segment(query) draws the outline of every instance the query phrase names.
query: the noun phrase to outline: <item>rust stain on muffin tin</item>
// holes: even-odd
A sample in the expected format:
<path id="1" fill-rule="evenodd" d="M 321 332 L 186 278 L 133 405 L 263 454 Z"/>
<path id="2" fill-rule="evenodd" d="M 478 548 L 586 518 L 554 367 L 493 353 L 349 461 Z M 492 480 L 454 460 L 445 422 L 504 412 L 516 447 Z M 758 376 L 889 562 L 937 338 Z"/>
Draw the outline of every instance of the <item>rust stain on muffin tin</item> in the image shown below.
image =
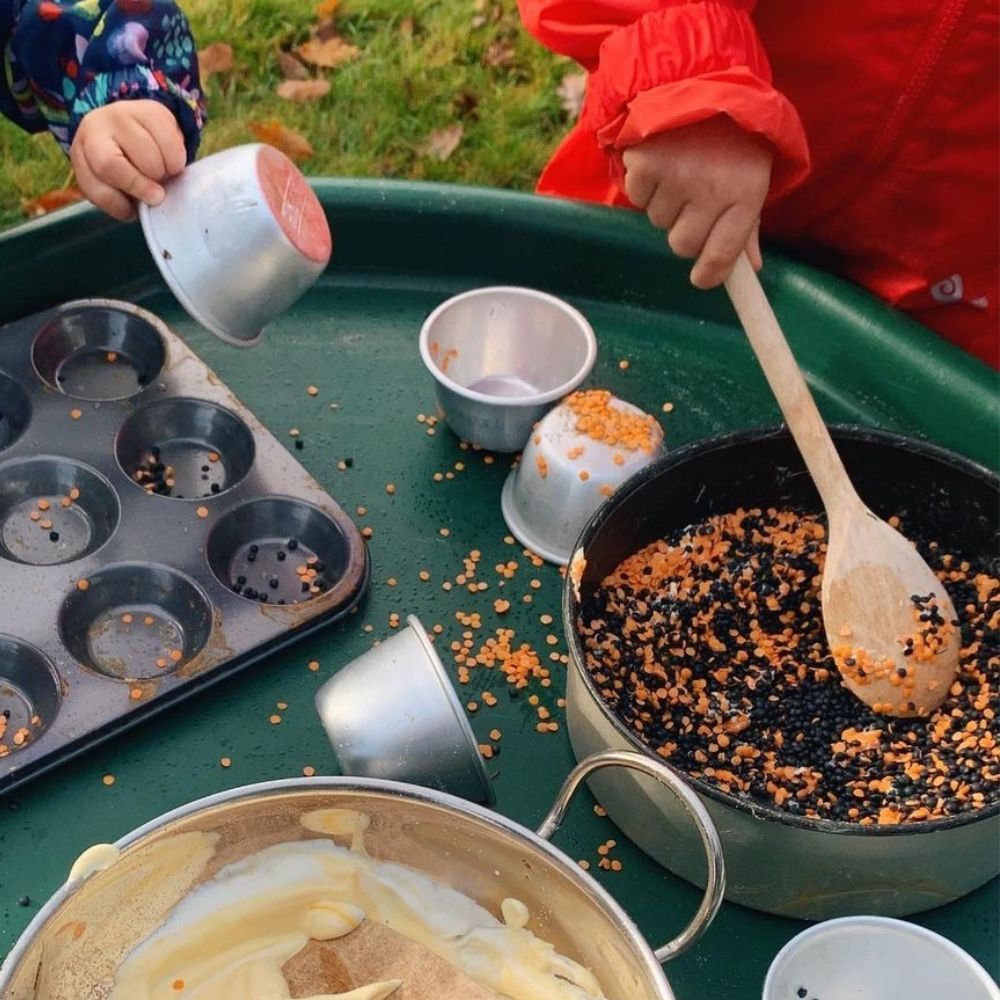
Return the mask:
<path id="1" fill-rule="evenodd" d="M 72 303 L 0 328 L 0 388 L 17 425 L 0 440 L 0 539 L 7 516 L 26 502 L 78 493 L 81 507 L 98 503 L 94 484 L 107 484 L 109 496 L 100 530 L 82 553 L 38 551 L 45 532 L 13 554 L 0 546 L 0 678 L 22 693 L 25 711 L 42 721 L 29 740 L 0 761 L 0 793 L 143 718 L 150 707 L 170 704 L 277 650 L 297 635 L 342 617 L 358 602 L 368 583 L 368 550 L 350 518 L 222 382 L 161 320 L 133 304 L 94 299 Z M 251 551 L 282 537 L 330 569 L 318 580 L 323 590 L 282 594 L 286 605 L 270 604 L 267 584 L 248 593 L 239 581 Z M 170 494 L 149 494 L 136 484 L 131 466 L 157 449 L 170 456 L 172 447 L 185 463 Z M 49 679 L 32 690 L 8 662 L 24 656 L 42 665 L 30 675 Z M 84 408 L 86 420 L 66 420 L 69 408 Z M 208 518 L 195 517 L 191 500 L 209 510 Z M 31 467 L 32 476 L 10 474 L 5 483 L 4 471 Z M 173 406 L 144 421 L 143 413 L 166 404 Z M 121 697 L 108 697 L 108 684 L 121 688 Z M 126 442 L 125 427 L 139 439 Z M 191 449 L 204 452 L 195 465 Z M 187 406 L 199 411 L 185 419 Z"/>

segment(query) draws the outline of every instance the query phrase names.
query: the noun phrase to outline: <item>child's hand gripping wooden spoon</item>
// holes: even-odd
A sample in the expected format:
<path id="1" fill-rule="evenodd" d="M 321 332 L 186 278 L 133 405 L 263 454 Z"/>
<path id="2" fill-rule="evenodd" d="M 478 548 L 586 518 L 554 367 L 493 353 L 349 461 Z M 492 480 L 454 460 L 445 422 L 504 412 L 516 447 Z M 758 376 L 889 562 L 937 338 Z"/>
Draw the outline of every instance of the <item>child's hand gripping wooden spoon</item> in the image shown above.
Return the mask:
<path id="1" fill-rule="evenodd" d="M 868 509 L 855 491 L 747 255 L 742 254 L 724 285 L 825 506 L 829 524 L 828 545 L 821 594 L 824 625 L 829 645 L 847 687 L 876 712 L 896 716 L 926 715 L 938 707 L 946 696 L 958 669 L 959 635 L 954 625 L 955 610 L 946 590 L 909 541 Z"/>

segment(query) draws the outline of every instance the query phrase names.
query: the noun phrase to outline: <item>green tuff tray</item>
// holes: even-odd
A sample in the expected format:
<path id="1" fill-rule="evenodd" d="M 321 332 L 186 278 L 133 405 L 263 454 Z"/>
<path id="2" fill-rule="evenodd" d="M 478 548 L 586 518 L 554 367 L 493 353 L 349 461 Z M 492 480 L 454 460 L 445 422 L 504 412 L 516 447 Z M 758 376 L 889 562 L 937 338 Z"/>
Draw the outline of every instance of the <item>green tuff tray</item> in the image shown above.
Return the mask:
<path id="1" fill-rule="evenodd" d="M 417 613 L 427 627 L 440 622 L 443 651 L 464 632 L 455 612 L 481 612 L 483 640 L 502 624 L 545 655 L 565 645 L 549 646 L 540 614 L 558 615 L 562 579 L 553 567 L 535 568 L 506 542 L 498 498 L 510 461 L 463 450 L 442 424 L 431 437 L 416 415 L 435 413 L 434 392 L 417 356 L 416 339 L 422 318 L 444 297 L 479 284 L 526 284 L 566 297 L 589 317 L 599 337 L 600 355 L 592 381 L 658 414 L 671 447 L 722 431 L 778 422 L 778 411 L 723 294 L 695 292 L 686 281 L 687 268 L 664 253 L 663 240 L 637 215 L 506 193 L 425 185 L 319 181 L 316 186 L 335 231 L 335 260 L 320 283 L 249 352 L 228 348 L 189 320 L 161 283 L 137 225 L 118 226 L 87 210 L 74 210 L 0 235 L 0 324 L 76 297 L 111 296 L 138 302 L 166 319 L 282 441 L 298 426 L 306 447 L 294 454 L 346 509 L 368 508 L 358 522 L 372 526 L 373 585 L 368 602 L 351 618 L 0 799 L 0 956 L 6 953 L 81 850 L 95 842 L 110 841 L 175 806 L 227 787 L 300 774 L 306 764 L 328 774 L 334 763 L 312 703 L 325 677 L 389 632 L 389 614 Z M 770 259 L 762 279 L 826 417 L 921 435 L 996 467 L 1000 426 L 995 377 L 990 370 L 851 286 L 779 259 Z M 490 762 L 500 811 L 531 827 L 540 821 L 573 761 L 565 730 L 541 736 L 527 699 L 509 700 L 500 676 L 480 669 L 460 694 L 467 702 L 492 689 L 500 700 L 470 717 L 480 740 L 499 728 L 501 753 Z M 588 858 L 596 875 L 624 905 L 654 946 L 674 935 L 694 912 L 700 893 L 649 861 L 591 809 L 592 800 L 576 806 L 555 841 L 574 858 Z M 804 925 L 726 904 L 700 944 L 666 969 L 679 1000 L 757 1000 L 769 961 Z M 914 918 L 968 950 L 997 977 L 998 895 L 996 880 L 961 901 Z M 490 588 L 476 594 L 440 583 L 463 572 L 463 558 L 474 548 L 482 552 L 478 575 Z M 553 664 L 554 685 L 537 691 L 559 722 L 565 669 Z M 598 872 L 596 848 L 612 837 L 621 872 Z M 494 565 L 512 559 L 521 567 L 502 589 Z M 499 595 L 511 600 L 512 610 L 500 620 L 492 609 Z"/>

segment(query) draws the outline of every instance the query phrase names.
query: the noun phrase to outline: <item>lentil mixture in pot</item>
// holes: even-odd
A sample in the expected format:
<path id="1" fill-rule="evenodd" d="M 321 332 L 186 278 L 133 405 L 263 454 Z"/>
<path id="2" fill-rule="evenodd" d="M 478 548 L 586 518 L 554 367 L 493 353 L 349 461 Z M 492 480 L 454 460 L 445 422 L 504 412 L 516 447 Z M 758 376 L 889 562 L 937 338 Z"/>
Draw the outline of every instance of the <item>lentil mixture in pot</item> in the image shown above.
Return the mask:
<path id="1" fill-rule="evenodd" d="M 741 509 L 683 529 L 631 555 L 584 601 L 578 625 L 588 670 L 602 698 L 638 739 L 678 768 L 729 793 L 764 802 L 798 816 L 881 825 L 931 820 L 978 810 L 1000 799 L 1000 746 L 994 736 L 1000 674 L 1000 588 L 995 568 L 976 567 L 930 540 L 910 536 L 948 590 L 957 610 L 962 643 L 959 674 L 942 706 L 927 718 L 894 718 L 876 714 L 844 687 L 825 637 L 819 595 L 826 545 L 824 517 L 783 510 Z M 919 625 L 951 630 L 952 623 L 939 622 L 930 595 L 913 595 Z M 902 662 L 922 653 L 901 637 Z"/>

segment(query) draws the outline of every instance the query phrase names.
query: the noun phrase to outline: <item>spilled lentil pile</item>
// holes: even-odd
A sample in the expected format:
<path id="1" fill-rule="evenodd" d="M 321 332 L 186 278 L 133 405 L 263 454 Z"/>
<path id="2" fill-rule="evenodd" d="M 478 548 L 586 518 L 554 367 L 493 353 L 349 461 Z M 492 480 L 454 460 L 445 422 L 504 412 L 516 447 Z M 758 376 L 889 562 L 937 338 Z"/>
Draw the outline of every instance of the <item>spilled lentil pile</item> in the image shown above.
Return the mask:
<path id="1" fill-rule="evenodd" d="M 1000 800 L 1000 746 L 994 736 L 1000 676 L 1000 580 L 927 539 L 913 539 L 954 600 L 961 634 L 960 672 L 941 708 L 926 718 L 893 718 L 876 714 L 843 686 L 824 634 L 819 594 L 827 538 L 823 517 L 798 512 L 751 509 L 713 517 L 658 541 L 629 557 L 584 602 L 579 623 L 588 669 L 604 701 L 647 746 L 679 768 L 726 791 L 776 806 L 794 815 L 882 825 L 932 820 L 980 809 Z"/>

